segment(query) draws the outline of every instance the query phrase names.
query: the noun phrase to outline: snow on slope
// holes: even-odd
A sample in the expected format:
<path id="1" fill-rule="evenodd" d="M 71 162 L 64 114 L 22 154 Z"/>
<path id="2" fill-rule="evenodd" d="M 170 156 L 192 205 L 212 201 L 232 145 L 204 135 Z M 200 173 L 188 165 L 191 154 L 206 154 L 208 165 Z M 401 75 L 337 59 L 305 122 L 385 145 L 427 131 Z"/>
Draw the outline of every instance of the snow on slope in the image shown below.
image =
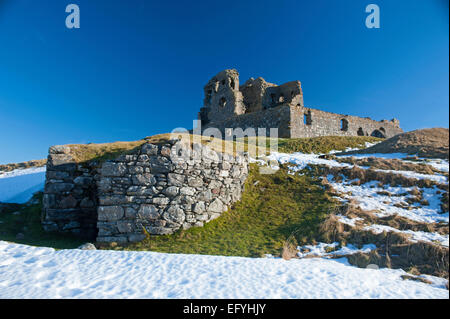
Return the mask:
<path id="1" fill-rule="evenodd" d="M 352 168 L 354 165 L 346 163 L 342 163 L 337 161 L 320 158 L 321 154 L 307 154 L 299 152 L 290 154 L 288 153 L 283 153 L 273 152 L 265 158 L 270 161 L 276 161 L 282 164 L 289 163 L 295 165 L 289 169 L 294 172 L 301 170 L 310 165 L 325 165 L 331 167 L 345 167 Z M 428 179 L 440 183 L 447 184 L 449 179 L 445 176 L 440 174 L 423 174 L 411 171 L 391 170 L 374 169 L 377 171 L 402 175 L 408 178 L 419 179 Z M 448 162 L 444 161 L 436 162 L 438 161 L 430 161 L 425 163 L 429 164 L 444 172 L 448 171 Z M 402 159 L 401 153 L 397 154 L 389 154 L 393 156 L 386 156 L 383 158 L 394 159 L 392 158 Z M 367 157 L 378 154 L 363 154 L 359 157 Z M 264 162 L 256 160 L 259 164 L 264 164 Z M 367 169 L 368 167 L 359 166 L 360 168 Z"/>
<path id="2" fill-rule="evenodd" d="M 46 166 L 42 167 L 36 167 L 25 169 L 19 169 L 8 172 L 0 172 L 0 202 L 11 203 L 25 203 L 31 198 L 34 193 L 43 189 L 44 187 Z"/>
<path id="3" fill-rule="evenodd" d="M 0 241 L 0 298 L 334 298 L 449 298 L 448 292 L 444 287 L 445 279 L 433 277 L 433 285 L 399 278 L 406 272 L 401 270 L 383 269 L 361 269 L 349 265 L 345 258 L 330 260 L 318 258 L 285 260 L 278 258 L 253 258 L 172 254 L 145 252 L 70 250 L 56 251 L 50 248 L 41 248 L 8 243 Z"/>

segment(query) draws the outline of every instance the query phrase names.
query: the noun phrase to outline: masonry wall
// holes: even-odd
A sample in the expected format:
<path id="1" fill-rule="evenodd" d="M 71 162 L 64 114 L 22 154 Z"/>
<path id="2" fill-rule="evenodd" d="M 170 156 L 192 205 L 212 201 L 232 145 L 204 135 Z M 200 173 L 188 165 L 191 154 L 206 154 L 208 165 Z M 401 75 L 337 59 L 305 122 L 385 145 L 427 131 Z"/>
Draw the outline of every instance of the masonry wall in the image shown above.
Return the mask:
<path id="1" fill-rule="evenodd" d="M 265 128 L 267 137 L 270 133 L 270 128 L 278 128 L 278 137 L 285 138 L 295 138 L 325 136 L 373 136 L 387 138 L 391 137 L 403 132 L 397 120 L 390 120 L 376 121 L 369 118 L 337 114 L 304 107 L 287 105 L 285 104 L 276 107 L 241 115 L 236 115 L 219 122 L 213 122 L 206 125 L 202 125 L 202 131 L 204 134 L 206 129 L 212 132 L 211 128 L 217 128 L 224 139 L 227 135 L 227 129 L 241 128 L 245 131 L 251 127 L 257 135 L 257 128 Z M 345 121 L 344 126 L 342 121 Z"/>
<path id="2" fill-rule="evenodd" d="M 376 121 L 368 118 L 364 118 L 321 111 L 316 109 L 301 107 L 291 107 L 291 116 L 290 126 L 291 132 L 290 136 L 293 138 L 321 136 L 373 136 L 389 138 L 403 132 L 399 125 L 397 120 L 386 121 L 388 120 Z"/>
<path id="3" fill-rule="evenodd" d="M 206 146 L 194 144 L 193 149 L 173 142 L 163 145 L 145 144 L 129 154 L 119 156 L 115 159 L 103 163 L 91 162 L 76 164 L 70 156 L 70 149 L 66 146 L 58 146 L 50 149 L 49 160 L 44 198 L 44 203 L 42 224 L 46 231 L 70 232 L 83 237 L 95 239 L 100 242 L 135 242 L 145 238 L 145 232 L 156 235 L 170 234 L 181 228 L 185 229 L 195 226 L 199 227 L 216 218 L 240 198 L 248 172 L 248 158 L 241 156 L 233 156 L 212 151 Z"/>
<path id="4" fill-rule="evenodd" d="M 270 128 L 279 128 L 278 133 L 278 137 L 290 138 L 290 123 L 291 111 L 289 106 L 285 105 L 282 105 L 277 107 L 272 108 L 262 111 L 258 111 L 241 115 L 234 116 L 220 122 L 214 122 L 207 125 L 202 125 L 202 132 L 204 133 L 209 128 L 217 128 L 220 132 L 223 139 L 227 136 L 226 128 L 242 128 L 244 131 L 250 128 L 256 129 L 261 128 L 266 128 L 266 135 L 269 136 L 270 132 Z M 256 130 L 254 134 L 259 134 Z M 212 132 L 214 131 L 210 130 L 208 131 Z"/>
<path id="5" fill-rule="evenodd" d="M 54 146 L 49 149 L 46 174 L 46 180 L 43 199 L 42 224 L 45 231 L 56 231 L 74 234 L 81 237 L 89 239 L 95 239 L 97 235 L 97 192 L 96 181 L 98 178 L 97 171 L 98 163 L 94 161 L 83 163 L 76 163 L 70 155 L 70 148 L 67 146 Z"/>

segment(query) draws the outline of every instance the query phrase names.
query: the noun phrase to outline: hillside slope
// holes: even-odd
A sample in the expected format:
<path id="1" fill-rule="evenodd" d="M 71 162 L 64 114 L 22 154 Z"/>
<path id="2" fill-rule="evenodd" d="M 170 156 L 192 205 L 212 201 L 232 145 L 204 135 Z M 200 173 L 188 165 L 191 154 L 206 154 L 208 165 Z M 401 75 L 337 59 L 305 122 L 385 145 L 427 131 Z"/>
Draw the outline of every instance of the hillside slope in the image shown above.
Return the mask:
<path id="1" fill-rule="evenodd" d="M 416 155 L 420 157 L 431 158 L 440 158 L 449 159 L 449 130 L 445 128 L 432 128 L 430 129 L 422 129 L 404 133 L 397 135 L 382 142 L 366 149 L 342 153 L 347 155 L 354 154 L 364 153 L 368 154 L 372 153 L 405 153 L 411 155 Z"/>

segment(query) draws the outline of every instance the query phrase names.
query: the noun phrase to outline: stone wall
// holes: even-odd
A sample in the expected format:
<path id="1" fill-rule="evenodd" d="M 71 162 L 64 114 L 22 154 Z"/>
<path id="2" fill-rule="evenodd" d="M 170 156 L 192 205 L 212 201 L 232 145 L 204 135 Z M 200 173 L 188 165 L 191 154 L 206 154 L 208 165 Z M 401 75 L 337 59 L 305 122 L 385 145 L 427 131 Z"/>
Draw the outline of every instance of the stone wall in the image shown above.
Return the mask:
<path id="1" fill-rule="evenodd" d="M 242 128 L 242 130 L 264 128 L 266 128 L 266 136 L 269 136 L 270 132 L 270 128 L 278 128 L 278 136 L 280 137 L 289 138 L 291 134 L 290 131 L 290 121 L 291 111 L 289 106 L 283 105 L 277 107 L 268 109 L 263 111 L 254 112 L 231 117 L 221 122 L 213 122 L 207 125 L 202 125 L 201 129 L 204 134 L 210 134 L 206 130 L 209 128 L 218 128 L 223 139 L 229 136 L 227 128 Z M 247 132 L 249 136 L 253 136 L 248 130 Z M 259 134 L 256 130 L 254 134 Z M 208 130 L 212 132 L 214 130 Z"/>
<path id="2" fill-rule="evenodd" d="M 231 117 L 223 121 L 210 123 L 201 127 L 203 134 L 207 134 L 214 132 L 213 128 L 217 128 L 223 138 L 227 138 L 231 129 L 241 128 L 249 136 L 254 136 L 257 132 L 257 128 L 265 128 L 267 137 L 270 133 L 270 128 L 278 128 L 278 137 L 283 138 L 295 138 L 325 136 L 372 136 L 389 138 L 403 132 L 397 120 L 390 120 L 376 121 L 369 118 L 362 118 L 354 116 L 344 115 L 321 111 L 316 109 L 287 105 L 280 105 L 280 106 L 264 110 Z"/>
<path id="3" fill-rule="evenodd" d="M 144 230 L 150 234 L 170 234 L 181 228 L 187 229 L 193 226 L 202 226 L 207 222 L 216 218 L 233 203 L 240 199 L 244 183 L 248 174 L 247 159 L 240 156 L 235 157 L 225 154 L 215 152 L 199 144 L 194 145 L 193 158 L 187 160 L 184 156 L 177 158 L 176 147 L 171 148 L 167 146 L 160 148 L 151 144 L 145 144 L 137 154 L 122 156 L 113 161 L 104 163 L 101 172 L 101 177 L 99 181 L 98 234 L 97 240 L 101 242 L 130 242 L 142 240 L 145 236 Z"/>
<path id="4" fill-rule="evenodd" d="M 95 238 L 100 242 L 135 242 L 145 238 L 145 232 L 156 235 L 170 234 L 181 228 L 185 229 L 195 226 L 202 226 L 207 222 L 216 218 L 240 198 L 248 172 L 248 159 L 244 156 L 234 156 L 213 151 L 208 147 L 197 143 L 191 148 L 184 144 L 173 142 L 158 145 L 147 143 L 129 153 L 99 164 L 98 162 L 75 163 L 69 154 L 71 150 L 66 146 L 58 146 L 50 149 L 46 184 L 44 193 L 43 228 L 48 231 L 71 232 L 84 237 Z"/>
<path id="5" fill-rule="evenodd" d="M 81 237 L 91 239 L 95 239 L 97 232 L 96 228 L 97 220 L 97 189 L 96 184 L 98 163 L 94 161 L 83 163 L 76 163 L 70 154 L 70 148 L 67 146 L 54 146 L 49 149 L 46 174 L 46 180 L 43 199 L 42 224 L 44 230 L 72 233 Z"/>
<path id="6" fill-rule="evenodd" d="M 291 107 L 290 136 L 294 138 L 322 136 L 367 136 L 384 137 L 388 138 L 404 132 L 399 126 L 399 122 L 395 119 L 390 121 L 385 120 L 381 121 L 376 121 L 369 118 L 363 118 L 355 116 L 337 114 L 304 107 Z"/>

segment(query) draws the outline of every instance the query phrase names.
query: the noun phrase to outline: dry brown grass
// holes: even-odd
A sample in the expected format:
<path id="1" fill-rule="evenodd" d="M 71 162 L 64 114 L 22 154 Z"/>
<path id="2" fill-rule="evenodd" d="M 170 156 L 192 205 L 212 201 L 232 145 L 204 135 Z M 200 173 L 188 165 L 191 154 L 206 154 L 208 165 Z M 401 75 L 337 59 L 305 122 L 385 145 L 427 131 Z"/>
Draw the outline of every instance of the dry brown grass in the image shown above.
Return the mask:
<path id="1" fill-rule="evenodd" d="M 377 234 L 363 229 L 366 224 L 377 224 L 389 226 L 401 230 L 406 230 L 436 232 L 442 234 L 448 234 L 448 225 L 443 223 L 431 223 L 431 224 L 416 222 L 400 216 L 391 216 L 379 218 L 373 212 L 361 210 L 353 200 L 344 205 L 335 212 L 351 218 L 360 217 L 363 221 L 356 222 L 354 227 L 341 223 L 334 213 L 331 213 L 321 225 L 318 240 L 325 242 L 332 242 L 351 243 L 358 246 L 371 243 L 376 245 L 377 249 L 369 253 L 359 253 L 348 256 L 348 260 L 352 264 L 363 268 L 370 264 L 375 264 L 381 267 L 387 267 L 407 269 L 415 269 L 417 274 L 423 273 L 448 278 L 448 269 L 449 261 L 448 248 L 426 242 L 411 242 L 408 234 L 392 232 L 385 232 Z"/>
<path id="2" fill-rule="evenodd" d="M 296 258 L 298 252 L 295 245 L 292 243 L 287 241 L 284 245 L 282 249 L 281 256 L 284 260 L 289 260 L 293 258 Z"/>
<path id="3" fill-rule="evenodd" d="M 74 162 L 85 162 L 95 160 L 104 160 L 113 158 L 121 154 L 131 153 L 145 143 L 159 144 L 168 144 L 170 140 L 177 139 L 181 139 L 182 143 L 187 144 L 191 146 L 195 143 L 200 143 L 207 146 L 211 149 L 217 152 L 231 154 L 235 155 L 243 152 L 248 151 L 251 156 L 264 155 L 265 150 L 243 142 L 226 141 L 221 139 L 183 133 L 168 133 L 148 137 L 137 141 L 121 141 L 109 143 L 89 144 L 72 144 L 66 145 L 70 149 L 68 154 L 73 158 Z"/>
<path id="4" fill-rule="evenodd" d="M 397 159 L 388 159 L 372 157 L 365 158 L 347 157 L 334 157 L 338 162 L 347 163 L 355 165 L 364 166 L 370 167 L 375 169 L 403 171 L 413 171 L 418 173 L 427 174 L 431 175 L 437 173 L 442 173 L 442 172 L 429 165 L 421 163 L 412 163 Z"/>
<path id="5" fill-rule="evenodd" d="M 0 165 L 0 172 L 7 172 L 12 171 L 16 169 L 24 169 L 34 167 L 38 167 L 45 166 L 47 161 L 47 159 L 42 159 L 38 160 L 33 160 L 25 162 L 18 163 L 4 164 Z"/>
<path id="6" fill-rule="evenodd" d="M 332 174 L 337 182 L 342 181 L 342 175 L 351 180 L 358 179 L 362 185 L 363 184 L 372 181 L 378 181 L 380 185 L 385 185 L 409 187 L 417 186 L 421 188 L 425 187 L 429 188 L 436 186 L 443 190 L 447 190 L 447 185 L 438 183 L 428 179 L 424 179 L 418 180 L 413 178 L 409 178 L 403 175 L 389 172 L 378 171 L 371 169 L 365 169 L 355 166 L 351 168 L 345 167 L 329 167 L 321 164 L 320 168 L 322 176 L 327 176 L 328 174 Z"/>
<path id="7" fill-rule="evenodd" d="M 379 153 L 399 153 L 416 154 L 421 157 L 434 158 L 449 158 L 449 130 L 446 128 L 432 128 L 430 129 L 423 129 L 399 134 L 380 143 L 363 150 L 347 152 L 344 154 Z"/>

